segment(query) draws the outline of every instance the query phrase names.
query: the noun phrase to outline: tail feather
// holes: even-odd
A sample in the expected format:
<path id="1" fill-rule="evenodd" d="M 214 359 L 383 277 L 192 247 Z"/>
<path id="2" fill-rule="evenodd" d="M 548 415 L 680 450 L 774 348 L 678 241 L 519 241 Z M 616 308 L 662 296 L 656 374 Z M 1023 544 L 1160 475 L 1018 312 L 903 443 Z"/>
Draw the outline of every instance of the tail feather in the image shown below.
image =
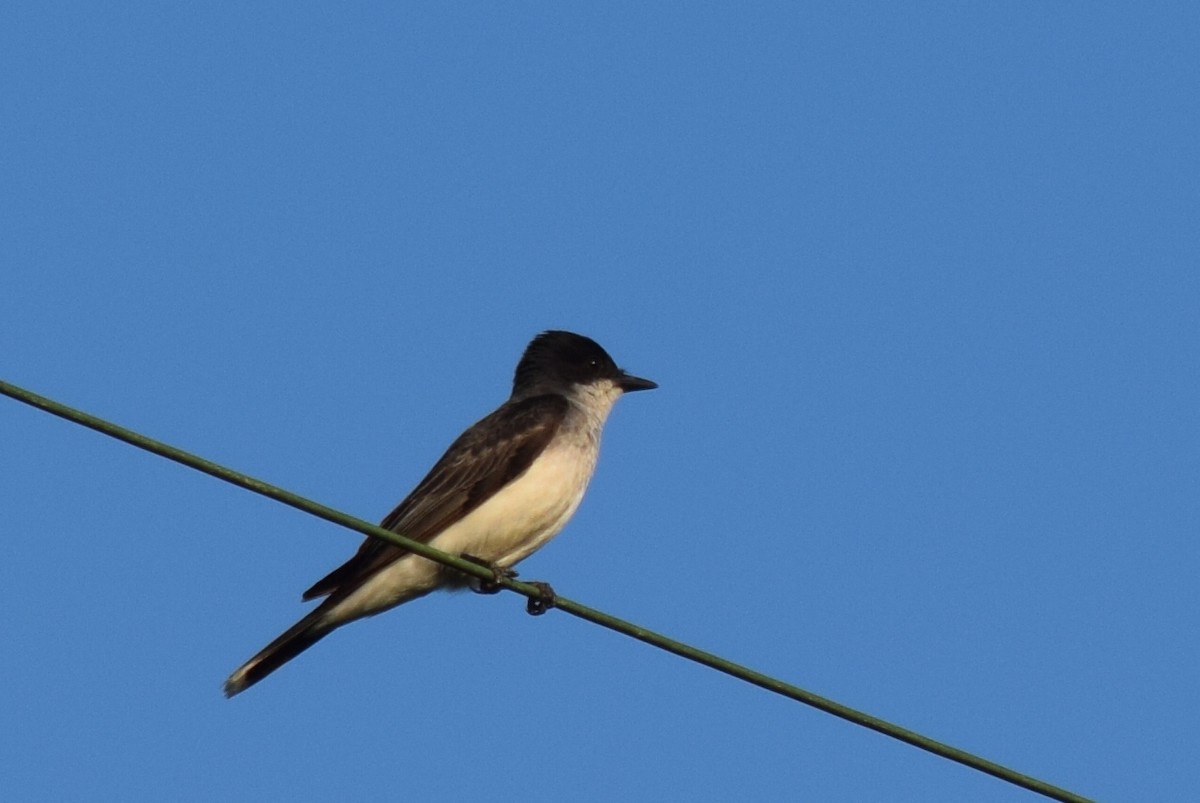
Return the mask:
<path id="1" fill-rule="evenodd" d="M 309 614 L 283 633 L 230 675 L 224 685 L 225 697 L 231 697 L 252 686 L 307 649 L 333 630 L 335 626 L 326 623 L 325 611 L 322 606 Z"/>

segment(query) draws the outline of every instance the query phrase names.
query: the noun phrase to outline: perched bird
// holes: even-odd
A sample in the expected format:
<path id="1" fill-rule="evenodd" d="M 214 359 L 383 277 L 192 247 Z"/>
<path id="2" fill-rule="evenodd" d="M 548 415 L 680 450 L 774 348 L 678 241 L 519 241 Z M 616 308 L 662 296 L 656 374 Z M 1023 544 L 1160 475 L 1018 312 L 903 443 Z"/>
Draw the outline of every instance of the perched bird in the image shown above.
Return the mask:
<path id="1" fill-rule="evenodd" d="M 457 438 L 416 488 L 381 522 L 381 526 L 415 540 L 493 568 L 499 574 L 514 575 L 510 568 L 540 548 L 561 530 L 580 504 L 597 461 L 601 431 L 614 403 L 623 393 L 656 388 L 656 383 L 621 371 L 606 351 L 590 338 L 564 331 L 546 331 L 531 340 L 517 366 L 510 399 Z M 321 604 L 234 672 L 224 685 L 225 696 L 232 696 L 253 685 L 340 626 L 418 598 L 438 588 L 472 585 L 470 577 L 381 540 L 367 538 L 354 556 L 303 593 L 304 601 L 325 597 Z M 543 585 L 543 600 L 552 601 L 552 590 Z M 530 613 L 542 612 L 535 600 L 530 600 Z M 475 584 L 476 590 L 495 591 L 497 587 Z"/>

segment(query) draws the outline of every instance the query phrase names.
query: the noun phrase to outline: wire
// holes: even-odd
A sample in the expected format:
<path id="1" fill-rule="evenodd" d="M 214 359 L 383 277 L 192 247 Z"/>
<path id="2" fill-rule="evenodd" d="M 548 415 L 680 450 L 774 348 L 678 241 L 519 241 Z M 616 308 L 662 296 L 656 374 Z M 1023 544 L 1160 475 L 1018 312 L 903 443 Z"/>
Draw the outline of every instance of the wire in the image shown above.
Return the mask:
<path id="1" fill-rule="evenodd" d="M 1074 803 L 1089 803 L 1087 798 L 820 696 L 793 685 L 563 597 L 556 595 L 553 606 L 557 609 L 835 716 L 1052 799 Z M 485 581 L 491 581 L 531 599 L 540 599 L 542 593 L 538 586 L 506 578 L 497 578 L 489 568 L 433 548 L 344 513 L 86 413 L 0 380 L 0 393 L 26 404 L 339 525 L 402 547 L 414 553 Z"/>

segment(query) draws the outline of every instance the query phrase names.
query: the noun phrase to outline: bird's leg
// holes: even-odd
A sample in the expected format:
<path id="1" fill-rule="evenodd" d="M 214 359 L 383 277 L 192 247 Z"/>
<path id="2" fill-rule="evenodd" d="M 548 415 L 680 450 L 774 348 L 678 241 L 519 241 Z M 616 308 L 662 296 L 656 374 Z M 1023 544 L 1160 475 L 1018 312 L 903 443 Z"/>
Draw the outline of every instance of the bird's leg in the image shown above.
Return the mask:
<path id="1" fill-rule="evenodd" d="M 471 588 L 475 591 L 482 594 L 496 594 L 502 589 L 502 580 L 515 578 L 519 575 L 514 569 L 502 567 L 473 555 L 467 554 L 461 554 L 463 559 L 491 570 L 494 576 L 493 580 L 484 580 L 477 578 L 472 578 Z M 528 598 L 526 610 L 531 615 L 541 615 L 556 605 L 556 594 L 553 589 L 548 583 L 541 581 L 531 581 L 530 585 L 536 586 L 540 596 Z"/>
<path id="2" fill-rule="evenodd" d="M 555 607 L 556 601 L 556 594 L 552 588 L 548 583 L 540 581 L 532 581 L 528 584 L 536 586 L 539 592 L 539 597 L 530 597 L 527 601 L 527 613 L 534 616 L 541 615 L 551 608 Z"/>
<path id="3" fill-rule="evenodd" d="M 497 594 L 501 589 L 503 579 L 511 579 L 518 576 L 516 571 L 510 568 L 500 567 L 493 563 L 469 554 L 462 554 L 461 558 L 493 571 L 493 580 L 484 580 L 473 577 L 472 589 L 478 593 L 485 594 Z"/>

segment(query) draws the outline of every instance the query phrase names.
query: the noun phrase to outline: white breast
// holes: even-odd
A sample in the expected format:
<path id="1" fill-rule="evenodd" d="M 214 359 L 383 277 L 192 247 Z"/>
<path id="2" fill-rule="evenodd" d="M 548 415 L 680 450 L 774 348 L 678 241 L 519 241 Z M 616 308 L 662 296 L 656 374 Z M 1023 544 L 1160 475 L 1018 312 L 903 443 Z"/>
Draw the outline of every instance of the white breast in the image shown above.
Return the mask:
<path id="1" fill-rule="evenodd" d="M 559 532 L 573 514 L 581 501 L 595 466 L 597 449 L 557 442 L 536 459 L 527 471 L 457 523 L 432 540 L 431 545 L 453 554 L 470 554 L 501 566 L 512 566 L 529 555 Z"/>
<path id="2" fill-rule="evenodd" d="M 580 504 L 596 463 L 599 431 L 592 433 L 579 432 L 580 438 L 556 438 L 524 473 L 459 521 L 431 540 L 431 546 L 455 555 L 468 554 L 502 567 L 513 566 L 546 543 L 561 530 Z M 409 554 L 377 573 L 329 613 L 331 619 L 341 622 L 373 614 L 426 594 L 443 584 L 445 577 L 437 563 Z"/>

